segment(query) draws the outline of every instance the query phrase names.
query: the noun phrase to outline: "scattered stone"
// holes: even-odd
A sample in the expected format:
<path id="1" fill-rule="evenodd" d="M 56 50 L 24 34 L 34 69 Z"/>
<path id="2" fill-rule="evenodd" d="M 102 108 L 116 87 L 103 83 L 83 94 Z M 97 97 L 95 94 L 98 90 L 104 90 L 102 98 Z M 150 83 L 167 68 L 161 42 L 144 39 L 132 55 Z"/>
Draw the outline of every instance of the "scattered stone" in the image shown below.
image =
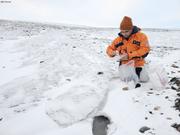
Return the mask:
<path id="1" fill-rule="evenodd" d="M 138 82 L 135 86 L 135 88 L 137 88 L 141 87 L 141 84 L 139 83 Z"/>
<path id="2" fill-rule="evenodd" d="M 76 48 L 76 46 L 73 46 L 73 48 Z"/>
<path id="3" fill-rule="evenodd" d="M 173 86 L 171 86 L 171 89 L 178 91 L 180 91 L 177 87 Z"/>
<path id="4" fill-rule="evenodd" d="M 150 130 L 150 128 L 146 126 L 141 127 L 139 130 L 142 134 L 143 133 L 148 130 Z"/>
<path id="5" fill-rule="evenodd" d="M 27 111 L 24 109 L 16 109 L 18 110 L 14 110 L 14 112 L 19 113 Z"/>
<path id="6" fill-rule="evenodd" d="M 71 79 L 66 79 L 67 81 L 71 81 Z"/>
<path id="7" fill-rule="evenodd" d="M 151 111 L 148 112 L 151 114 L 153 114 L 153 112 Z"/>
<path id="8" fill-rule="evenodd" d="M 177 65 L 173 64 L 170 66 L 174 68 L 179 68 Z"/>
<path id="9" fill-rule="evenodd" d="M 153 94 L 153 92 L 146 92 L 149 94 Z"/>
<path id="10" fill-rule="evenodd" d="M 176 110 L 179 110 L 180 112 L 180 98 L 176 98 L 178 99 L 175 99 L 175 106 L 174 106 Z"/>
<path id="11" fill-rule="evenodd" d="M 149 119 L 147 118 L 149 117 L 145 117 L 145 120 Z"/>
<path id="12" fill-rule="evenodd" d="M 160 115 L 164 115 L 164 113 L 160 113 Z"/>
<path id="13" fill-rule="evenodd" d="M 176 95 L 180 97 L 180 93 L 176 93 L 178 94 Z"/>
<path id="14" fill-rule="evenodd" d="M 99 72 L 96 74 L 100 75 L 105 74 L 103 72 Z"/>
<path id="15" fill-rule="evenodd" d="M 173 119 L 169 117 L 165 118 L 168 120 L 172 120 Z"/>
<path id="16" fill-rule="evenodd" d="M 168 99 L 170 97 L 166 96 L 165 99 Z"/>
<path id="17" fill-rule="evenodd" d="M 153 90 L 153 88 L 150 88 L 150 90 Z"/>
<path id="18" fill-rule="evenodd" d="M 175 123 L 170 126 L 176 129 L 176 130 L 180 132 L 180 124 Z"/>
<path id="19" fill-rule="evenodd" d="M 173 74 L 177 72 L 171 71 L 172 75 Z"/>
<path id="20" fill-rule="evenodd" d="M 174 77 L 169 81 L 170 85 L 172 85 L 171 88 L 177 91 L 180 91 L 180 78 Z"/>
<path id="21" fill-rule="evenodd" d="M 153 108 L 155 109 L 153 110 L 158 111 L 160 108 L 160 106 L 157 106 Z"/>
<path id="22" fill-rule="evenodd" d="M 16 105 L 12 105 L 7 108 L 13 108 L 19 106 L 19 104 L 14 104 Z"/>
<path id="23" fill-rule="evenodd" d="M 4 119 L 1 117 L 0 120 L 1 121 Z"/>
<path id="24" fill-rule="evenodd" d="M 108 117 L 101 115 L 100 116 L 96 116 L 93 118 L 92 131 L 93 135 L 107 135 L 107 133 L 108 125 L 111 124 L 110 119 Z"/>
<path id="25" fill-rule="evenodd" d="M 45 61 L 40 61 L 40 63 L 43 63 Z"/>
<path id="26" fill-rule="evenodd" d="M 129 90 L 129 88 L 128 87 L 124 87 L 124 88 L 121 89 L 125 91 Z"/>

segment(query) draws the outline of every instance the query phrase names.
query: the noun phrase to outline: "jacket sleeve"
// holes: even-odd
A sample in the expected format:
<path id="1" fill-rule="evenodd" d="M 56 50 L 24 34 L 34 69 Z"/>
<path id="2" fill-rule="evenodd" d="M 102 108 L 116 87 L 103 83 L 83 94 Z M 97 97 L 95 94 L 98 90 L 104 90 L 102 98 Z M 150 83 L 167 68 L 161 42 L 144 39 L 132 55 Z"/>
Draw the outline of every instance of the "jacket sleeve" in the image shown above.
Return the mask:
<path id="1" fill-rule="evenodd" d="M 115 51 L 116 51 L 116 45 L 118 41 L 118 38 L 117 38 L 107 47 L 106 52 L 109 57 L 113 57 L 116 56 L 112 53 Z"/>
<path id="2" fill-rule="evenodd" d="M 143 58 L 144 57 L 149 53 L 150 49 L 148 39 L 146 35 L 144 34 L 142 34 L 141 37 L 140 44 L 140 48 L 138 50 L 131 52 L 130 51 L 128 55 L 129 59 L 136 58 Z"/>

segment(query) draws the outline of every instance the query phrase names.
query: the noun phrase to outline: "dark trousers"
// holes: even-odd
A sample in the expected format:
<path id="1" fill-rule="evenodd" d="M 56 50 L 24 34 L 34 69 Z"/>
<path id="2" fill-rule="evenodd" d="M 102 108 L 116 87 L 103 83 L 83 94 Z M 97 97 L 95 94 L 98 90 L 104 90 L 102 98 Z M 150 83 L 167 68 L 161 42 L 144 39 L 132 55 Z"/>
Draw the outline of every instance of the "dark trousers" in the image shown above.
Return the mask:
<path id="1" fill-rule="evenodd" d="M 137 67 L 136 66 L 135 71 L 137 75 L 139 79 L 140 78 L 140 74 L 142 70 L 142 68 L 141 67 Z"/>

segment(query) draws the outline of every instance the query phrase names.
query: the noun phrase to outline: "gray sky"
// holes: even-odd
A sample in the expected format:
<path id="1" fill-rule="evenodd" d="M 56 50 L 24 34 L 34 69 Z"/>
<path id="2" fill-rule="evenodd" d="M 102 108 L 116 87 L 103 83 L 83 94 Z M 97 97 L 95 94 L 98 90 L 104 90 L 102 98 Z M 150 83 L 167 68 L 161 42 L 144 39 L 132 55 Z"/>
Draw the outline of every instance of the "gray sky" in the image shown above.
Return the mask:
<path id="1" fill-rule="evenodd" d="M 130 16 L 133 20 L 134 25 L 141 27 L 156 28 L 180 28 L 180 0 L 2 0 L 5 1 L 11 1 L 11 3 L 0 3 L 0 19 L 20 20 L 29 21 L 42 22 L 63 23 L 83 25 L 91 26 L 104 27 L 119 27 L 120 22 L 125 15 Z"/>

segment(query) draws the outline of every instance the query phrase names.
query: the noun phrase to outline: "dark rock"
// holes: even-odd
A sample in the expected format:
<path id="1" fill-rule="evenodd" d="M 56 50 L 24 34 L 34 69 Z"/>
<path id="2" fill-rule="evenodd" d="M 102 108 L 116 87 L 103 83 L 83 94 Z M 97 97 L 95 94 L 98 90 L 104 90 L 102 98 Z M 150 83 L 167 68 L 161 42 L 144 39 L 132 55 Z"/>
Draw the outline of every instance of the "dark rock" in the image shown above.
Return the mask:
<path id="1" fill-rule="evenodd" d="M 66 79 L 67 81 L 71 81 L 71 79 Z"/>
<path id="2" fill-rule="evenodd" d="M 170 66 L 174 68 L 179 68 L 177 65 L 173 64 Z"/>
<path id="3" fill-rule="evenodd" d="M 93 118 L 92 131 L 93 135 L 107 135 L 108 124 L 109 125 L 111 123 L 109 118 L 105 116 L 101 115 L 100 116 L 96 116 Z"/>
<path id="4" fill-rule="evenodd" d="M 1 117 L 0 120 L 1 121 L 4 119 Z"/>
<path id="5" fill-rule="evenodd" d="M 135 88 L 137 88 L 141 87 L 141 84 L 139 83 L 138 82 L 135 86 Z"/>
<path id="6" fill-rule="evenodd" d="M 128 91 L 129 89 L 129 87 L 123 87 L 122 90 L 124 91 Z"/>
<path id="7" fill-rule="evenodd" d="M 171 89 L 176 90 L 178 89 L 173 86 L 171 86 Z"/>
<path id="8" fill-rule="evenodd" d="M 40 63 L 43 63 L 45 61 L 40 61 Z"/>
<path id="9" fill-rule="evenodd" d="M 160 110 L 160 106 L 155 106 L 157 107 L 154 107 L 155 112 L 156 111 Z"/>
<path id="10" fill-rule="evenodd" d="M 140 128 L 139 131 L 139 132 L 143 133 L 148 130 L 150 130 L 150 128 L 146 126 L 144 126 Z"/>
<path id="11" fill-rule="evenodd" d="M 170 97 L 166 96 L 165 99 L 168 99 Z"/>
<path id="12" fill-rule="evenodd" d="M 176 98 L 178 99 L 175 99 L 175 106 L 174 106 L 176 110 L 179 110 L 180 112 L 180 98 Z"/>
<path id="13" fill-rule="evenodd" d="M 99 72 L 96 74 L 100 75 L 105 74 L 103 72 Z"/>
<path id="14" fill-rule="evenodd" d="M 169 81 L 169 84 L 172 85 L 171 88 L 177 91 L 180 91 L 180 78 L 174 77 Z"/>
<path id="15" fill-rule="evenodd" d="M 176 129 L 176 130 L 180 132 L 180 124 L 175 123 L 170 126 Z"/>
<path id="16" fill-rule="evenodd" d="M 150 114 L 153 114 L 152 111 L 149 111 Z"/>
<path id="17" fill-rule="evenodd" d="M 149 94 L 153 94 L 153 92 L 146 92 Z"/>

